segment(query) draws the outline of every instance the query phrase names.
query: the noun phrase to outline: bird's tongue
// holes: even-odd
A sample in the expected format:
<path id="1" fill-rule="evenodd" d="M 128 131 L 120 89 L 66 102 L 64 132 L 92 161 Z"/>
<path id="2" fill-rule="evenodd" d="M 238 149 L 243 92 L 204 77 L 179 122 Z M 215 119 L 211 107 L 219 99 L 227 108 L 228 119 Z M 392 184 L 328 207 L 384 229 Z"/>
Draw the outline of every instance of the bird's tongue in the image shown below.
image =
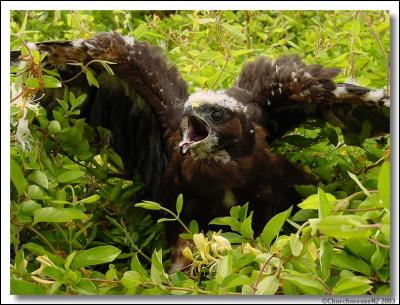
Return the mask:
<path id="1" fill-rule="evenodd" d="M 191 139 L 186 138 L 184 139 L 179 143 L 179 147 L 181 147 L 181 150 L 184 155 L 188 150 L 193 142 L 193 141 L 189 140 Z"/>
<path id="2" fill-rule="evenodd" d="M 182 153 L 185 154 L 189 148 L 191 144 L 192 143 L 185 143 L 182 147 Z"/>
<path id="3" fill-rule="evenodd" d="M 197 142 L 204 140 L 208 135 L 208 130 L 206 126 L 201 122 L 198 119 L 192 118 L 188 121 L 188 129 L 183 139 L 179 144 L 179 147 L 181 147 L 182 153 L 185 154 L 192 145 Z"/>

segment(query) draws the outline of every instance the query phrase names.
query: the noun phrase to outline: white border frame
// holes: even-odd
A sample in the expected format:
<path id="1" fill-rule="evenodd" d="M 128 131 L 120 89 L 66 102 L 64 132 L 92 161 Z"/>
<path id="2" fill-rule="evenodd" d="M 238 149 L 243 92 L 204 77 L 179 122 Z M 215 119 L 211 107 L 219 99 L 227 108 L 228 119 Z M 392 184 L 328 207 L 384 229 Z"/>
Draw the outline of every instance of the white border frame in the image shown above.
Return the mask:
<path id="1" fill-rule="evenodd" d="M 217 303 L 298 303 L 303 304 L 323 302 L 329 304 L 341 303 L 346 304 L 377 303 L 383 300 L 375 296 L 348 297 L 322 297 L 300 296 L 292 297 L 288 296 L 256 297 L 223 297 L 219 296 L 207 297 L 200 296 L 191 298 L 185 297 L 162 296 L 154 297 L 132 296 L 100 296 L 94 297 L 76 296 L 10 296 L 9 253 L 10 238 L 9 233 L 10 228 L 9 221 L 10 175 L 9 169 L 10 163 L 9 106 L 9 90 L 10 10 L 91 10 L 95 7 L 98 10 L 196 10 L 200 9 L 213 10 L 276 10 L 389 10 L 391 17 L 391 102 L 391 204 L 391 272 L 391 281 L 392 297 L 399 302 L 399 206 L 399 194 L 398 190 L 399 182 L 399 98 L 398 90 L 399 76 L 399 64 L 399 7 L 397 1 L 305 1 L 264 1 L 258 2 L 250 1 L 230 2 L 216 1 L 188 1 L 184 2 L 156 1 L 150 2 L 130 1 L 54 1 L 50 2 L 44 1 L 1 1 L 1 10 L 1 114 L 1 205 L 1 264 L 2 268 L 1 277 L 1 304 L 28 303 L 52 304 L 57 302 L 61 304 L 90 302 L 99 303 L 106 301 L 111 304 L 132 303 Z"/>

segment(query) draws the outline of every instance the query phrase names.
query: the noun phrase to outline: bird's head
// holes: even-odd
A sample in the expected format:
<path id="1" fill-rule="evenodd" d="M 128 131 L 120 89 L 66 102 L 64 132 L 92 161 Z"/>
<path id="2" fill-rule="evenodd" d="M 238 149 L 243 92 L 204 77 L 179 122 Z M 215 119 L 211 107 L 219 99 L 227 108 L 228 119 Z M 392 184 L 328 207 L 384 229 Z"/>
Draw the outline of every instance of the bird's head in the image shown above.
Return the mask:
<path id="1" fill-rule="evenodd" d="M 243 89 L 233 88 L 226 91 L 200 91 L 190 95 L 184 106 L 184 118 L 181 124 L 181 130 L 182 140 L 179 144 L 182 154 L 190 153 L 199 159 L 218 159 L 224 162 L 231 160 L 233 153 L 240 151 L 242 155 L 245 150 L 249 150 L 254 143 L 254 128 L 251 119 L 254 114 L 254 104 L 250 103 L 251 95 Z"/>

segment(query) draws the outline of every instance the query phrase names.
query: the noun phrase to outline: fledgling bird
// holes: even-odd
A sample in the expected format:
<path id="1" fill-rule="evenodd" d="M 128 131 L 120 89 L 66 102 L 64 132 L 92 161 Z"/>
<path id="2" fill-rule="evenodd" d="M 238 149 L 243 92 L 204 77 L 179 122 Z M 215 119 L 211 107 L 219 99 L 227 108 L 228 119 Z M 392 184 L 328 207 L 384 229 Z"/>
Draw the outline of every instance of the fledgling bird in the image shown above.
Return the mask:
<path id="1" fill-rule="evenodd" d="M 309 179 L 303 171 L 272 151 L 268 144 L 281 137 L 309 119 L 315 119 L 327 122 L 342 129 L 345 138 L 360 133 L 365 120 L 371 124 L 372 134 L 388 133 L 390 112 L 388 98 L 382 89 L 375 90 L 345 83 L 336 84 L 332 79 L 341 71 L 316 65 L 306 65 L 297 55 L 281 57 L 275 60 L 259 56 L 255 61 L 246 63 L 233 86 L 227 90 L 213 91 L 198 91 L 189 95 L 188 87 L 175 66 L 167 63 L 160 48 L 115 33 L 101 33 L 90 39 L 61 42 L 38 43 L 35 47 L 42 52 L 47 52 L 46 65 L 57 68 L 63 80 L 74 78 L 79 71 L 78 67 L 68 63 L 87 63 L 97 74 L 99 88 L 90 87 L 83 75 L 67 83 L 70 90 L 89 95 L 82 109 L 82 114 L 92 126 L 103 126 L 112 132 L 112 145 L 121 157 L 127 171 L 131 176 L 140 175 L 146 190 L 143 199 L 154 200 L 173 208 L 178 194 L 183 194 L 185 201 L 182 216 L 184 221 L 197 220 L 204 230 L 211 219 L 225 214 L 235 204 L 249 202 L 250 210 L 254 210 L 253 219 L 255 230 L 259 231 L 271 216 L 298 202 L 300 198 L 294 189 L 294 185 L 307 183 Z M 41 104 L 50 110 L 56 104 L 55 98 L 62 95 L 63 88 L 47 90 Z M 109 75 L 99 61 L 113 62 L 112 69 L 116 75 Z"/>

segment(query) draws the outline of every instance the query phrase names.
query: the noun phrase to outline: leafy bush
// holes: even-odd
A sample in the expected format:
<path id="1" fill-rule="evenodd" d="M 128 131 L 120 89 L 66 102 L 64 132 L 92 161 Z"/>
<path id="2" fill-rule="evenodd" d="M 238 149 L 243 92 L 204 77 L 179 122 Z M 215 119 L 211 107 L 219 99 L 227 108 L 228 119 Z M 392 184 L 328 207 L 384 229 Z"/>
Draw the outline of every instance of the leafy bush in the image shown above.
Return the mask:
<path id="1" fill-rule="evenodd" d="M 11 294 L 233 294 L 343 294 L 390 294 L 390 189 L 389 136 L 372 139 L 367 128 L 358 136 L 362 146 L 345 146 L 340 129 L 308 123 L 274 145 L 275 150 L 317 177 L 319 185 L 301 185 L 296 188 L 303 198 L 296 213 L 290 209 L 274 216 L 265 226 L 261 235 L 255 237 L 252 228 L 252 213 L 246 204 L 232 207 L 229 213 L 211 221 L 222 228 L 217 232 L 202 232 L 194 219 L 190 224 L 183 224 L 178 215 L 185 207 L 185 200 L 180 196 L 177 200 L 176 211 L 171 211 L 154 202 L 138 203 L 143 185 L 138 177 L 130 181 L 118 175 L 123 167 L 120 157 L 107 146 L 93 147 L 95 133 L 83 119 L 78 119 L 79 107 L 86 99 L 85 95 L 76 96 L 66 89 L 51 117 L 31 98 L 42 88 L 57 88 L 62 86 L 57 72 L 39 68 L 43 57 L 36 50 L 30 50 L 25 41 L 86 38 L 96 32 L 114 30 L 163 47 L 172 63 L 176 64 L 191 88 L 226 88 L 233 82 L 244 62 L 262 54 L 274 57 L 283 54 L 298 53 L 308 62 L 343 68 L 344 73 L 337 79 L 356 78 L 361 85 L 376 87 L 389 86 L 385 53 L 389 53 L 389 15 L 385 12 L 323 11 L 228 11 L 220 12 L 198 11 L 157 12 L 139 11 L 13 11 L 11 17 L 11 48 L 22 48 L 24 59 L 18 68 L 12 68 L 11 139 Z M 184 237 L 193 241 L 193 247 L 183 249 L 183 255 L 193 262 L 188 271 L 169 274 L 170 254 L 165 238 L 164 221 L 179 221 L 186 231 Z M 94 74 L 86 70 L 89 84 L 98 85 Z M 107 143 L 107 130 L 101 130 L 102 140 Z M 171 219 L 161 218 L 161 211 Z"/>

